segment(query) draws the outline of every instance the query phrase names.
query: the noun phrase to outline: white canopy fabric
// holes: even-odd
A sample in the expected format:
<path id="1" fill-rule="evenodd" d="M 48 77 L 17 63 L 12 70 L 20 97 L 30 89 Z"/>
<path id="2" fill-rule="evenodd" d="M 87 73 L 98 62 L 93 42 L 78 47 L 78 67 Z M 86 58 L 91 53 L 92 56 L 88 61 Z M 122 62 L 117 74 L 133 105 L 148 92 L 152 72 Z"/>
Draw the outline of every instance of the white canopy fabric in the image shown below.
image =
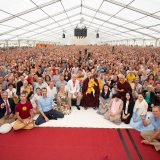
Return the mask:
<path id="1" fill-rule="evenodd" d="M 156 42 L 157 45 L 159 45 L 160 32 L 160 0 L 0 0 L 0 40 L 5 40 L 9 41 L 16 40 L 22 41 L 27 40 L 38 41 L 51 42 L 59 44 L 74 44 L 79 41 L 83 41 L 83 43 L 90 44 L 99 43 L 116 42 L 120 42 L 127 41 L 127 43 L 131 42 L 139 41 L 144 42 L 144 40 L 148 40 Z M 81 23 L 86 26 L 88 30 L 88 34 L 87 38 L 81 40 L 77 40 L 74 36 L 74 28 Z M 65 33 L 66 37 L 65 39 L 61 38 L 63 33 Z M 96 38 L 96 33 L 99 33 L 100 38 Z"/>

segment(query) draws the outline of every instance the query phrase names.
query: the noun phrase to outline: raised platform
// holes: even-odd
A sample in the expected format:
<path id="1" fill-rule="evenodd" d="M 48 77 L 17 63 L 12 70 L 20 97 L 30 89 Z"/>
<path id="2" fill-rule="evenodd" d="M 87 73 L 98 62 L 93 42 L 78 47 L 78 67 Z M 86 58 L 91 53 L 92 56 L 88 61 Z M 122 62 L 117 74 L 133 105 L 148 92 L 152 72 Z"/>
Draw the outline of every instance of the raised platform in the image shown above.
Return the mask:
<path id="1" fill-rule="evenodd" d="M 51 120 L 39 126 L 44 127 L 73 127 L 94 128 L 131 128 L 131 126 L 123 123 L 119 124 L 121 125 L 116 125 L 112 123 L 107 120 L 101 115 L 100 115 L 96 112 L 98 111 L 91 108 L 90 108 L 86 110 L 82 107 L 81 106 L 81 110 L 77 110 L 77 108 L 73 106 L 71 114 L 67 115 L 62 119 L 55 120 Z"/>

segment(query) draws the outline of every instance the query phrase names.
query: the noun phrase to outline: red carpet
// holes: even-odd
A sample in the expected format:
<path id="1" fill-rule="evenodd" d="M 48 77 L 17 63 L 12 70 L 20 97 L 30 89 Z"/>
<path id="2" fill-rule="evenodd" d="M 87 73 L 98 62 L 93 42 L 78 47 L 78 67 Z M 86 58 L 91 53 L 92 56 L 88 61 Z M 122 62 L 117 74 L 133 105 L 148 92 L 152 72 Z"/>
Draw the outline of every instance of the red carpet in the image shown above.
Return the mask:
<path id="1" fill-rule="evenodd" d="M 131 135 L 133 138 L 137 146 L 137 147 L 139 150 L 144 160 L 160 160 L 160 151 L 158 152 L 156 152 L 155 148 L 153 146 L 145 145 L 140 143 L 143 138 L 141 137 L 139 132 L 134 130 L 130 130 Z"/>
<path id="2" fill-rule="evenodd" d="M 0 149 L 1 153 L 0 156 L 0 160 L 127 160 L 128 158 L 125 148 L 116 129 L 105 129 L 75 128 L 37 128 L 28 131 L 24 131 L 26 130 L 15 132 L 13 131 L 9 133 L 4 135 L 0 135 Z M 150 147 L 147 147 L 139 143 L 141 139 L 138 133 L 130 130 L 131 135 L 135 138 L 135 141 L 143 158 L 144 159 L 148 160 L 150 154 L 150 158 L 157 160 L 160 154 L 154 151 L 154 149 Z M 135 151 L 125 131 L 126 130 L 119 130 L 124 138 L 129 151 L 130 156 L 134 159 L 138 159 L 137 153 Z"/>

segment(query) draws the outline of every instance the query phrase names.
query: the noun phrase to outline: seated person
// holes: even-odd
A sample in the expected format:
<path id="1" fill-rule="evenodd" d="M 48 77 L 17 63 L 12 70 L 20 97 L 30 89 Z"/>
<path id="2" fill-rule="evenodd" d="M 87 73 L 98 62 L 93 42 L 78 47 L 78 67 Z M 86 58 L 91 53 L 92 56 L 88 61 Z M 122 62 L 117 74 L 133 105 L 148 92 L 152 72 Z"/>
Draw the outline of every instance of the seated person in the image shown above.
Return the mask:
<path id="1" fill-rule="evenodd" d="M 31 103 L 33 107 L 33 111 L 35 115 L 36 114 L 39 113 L 38 108 L 38 99 L 41 95 L 41 89 L 40 88 L 36 88 L 36 93 L 32 95 L 31 99 L 30 100 Z"/>
<path id="2" fill-rule="evenodd" d="M 155 105 L 160 106 L 160 83 L 157 83 L 155 87 Z"/>
<path id="3" fill-rule="evenodd" d="M 100 114 L 104 114 L 107 110 L 108 112 L 108 105 L 112 95 L 110 90 L 107 84 L 106 83 L 103 87 L 102 91 L 99 98 L 99 106 L 98 113 Z"/>
<path id="4" fill-rule="evenodd" d="M 120 98 L 120 95 L 119 94 L 115 94 L 109 103 L 109 109 L 104 115 L 106 119 L 118 125 L 121 123 L 121 115 L 123 107 L 123 102 Z"/>
<path id="5" fill-rule="evenodd" d="M 139 93 L 138 98 L 135 103 L 132 117 L 130 123 L 131 126 L 135 129 L 139 131 L 143 130 L 144 128 L 143 124 L 142 123 L 141 117 L 139 116 L 144 115 L 146 118 L 147 113 L 148 105 L 144 98 L 142 94 L 140 94 Z"/>
<path id="6" fill-rule="evenodd" d="M 15 104 L 12 98 L 8 98 L 8 93 L 6 91 L 2 91 L 1 96 L 2 99 L 0 99 L 0 126 L 6 123 L 10 123 L 14 122 L 16 118 L 15 113 Z"/>
<path id="7" fill-rule="evenodd" d="M 13 124 L 13 129 L 15 130 L 26 129 L 30 129 L 34 128 L 33 115 L 33 108 L 32 104 L 28 101 L 27 100 L 27 92 L 25 91 L 21 93 L 20 98 L 20 102 L 16 105 L 15 110 L 15 114 L 16 112 L 17 119 L 14 125 Z"/>
<path id="8" fill-rule="evenodd" d="M 49 84 L 49 86 L 47 86 L 47 92 L 48 96 L 52 97 L 54 99 L 58 98 L 57 97 L 57 88 L 55 86 L 55 82 L 54 81 L 50 81 Z"/>
<path id="9" fill-rule="evenodd" d="M 160 151 L 160 142 L 157 140 L 160 140 L 160 108 L 159 106 L 155 106 L 153 107 L 152 108 L 152 116 L 151 114 L 150 119 L 145 119 L 144 115 L 141 116 L 142 121 L 145 127 L 146 126 L 147 126 L 151 124 L 154 126 L 154 130 L 147 131 L 141 132 L 141 136 L 146 140 L 143 140 L 140 142 L 148 145 L 153 145 L 155 147 L 156 151 Z"/>
<path id="10" fill-rule="evenodd" d="M 16 104 L 18 103 L 19 99 L 18 100 L 18 95 L 15 93 L 17 92 L 15 88 L 13 88 L 13 84 L 11 83 L 8 84 L 8 89 L 6 90 L 8 94 L 8 98 L 12 98 Z"/>
<path id="11" fill-rule="evenodd" d="M 88 107 L 92 107 L 94 109 L 98 108 L 99 104 L 99 96 L 100 92 L 99 88 L 99 84 L 97 79 L 92 76 L 94 75 L 90 72 L 87 73 L 87 78 L 84 80 L 82 88 L 83 99 L 82 100 L 84 108 L 87 109 Z"/>
<path id="12" fill-rule="evenodd" d="M 131 123 L 130 122 L 131 117 L 132 117 L 134 105 L 135 103 L 133 100 L 132 95 L 130 93 L 126 93 L 126 97 L 123 101 L 123 106 L 122 117 L 121 118 L 122 122 L 126 123 L 127 124 Z"/>
<path id="13" fill-rule="evenodd" d="M 32 96 L 33 92 L 33 86 L 27 83 L 29 82 L 26 80 L 23 81 L 23 86 L 21 86 L 20 91 L 20 93 L 25 92 L 27 93 L 27 101 L 30 101 L 30 97 Z"/>
<path id="14" fill-rule="evenodd" d="M 30 85 L 29 85 L 27 80 L 24 80 L 23 85 L 20 89 L 20 93 L 25 92 L 23 91 L 27 92 L 27 96 L 31 91 L 31 89 Z"/>
<path id="15" fill-rule="evenodd" d="M 77 103 L 76 106 L 79 111 L 80 109 L 79 105 L 80 107 L 81 97 L 82 97 L 80 91 L 80 84 L 78 79 L 77 81 L 77 76 L 74 74 L 72 74 L 72 79 L 68 81 L 67 85 L 68 95 L 68 103 L 71 109 L 71 100 L 73 99 L 77 99 Z"/>
<path id="16" fill-rule="evenodd" d="M 57 97 L 57 107 L 58 111 L 62 112 L 64 114 L 70 114 L 71 110 L 68 104 L 67 94 L 65 90 L 65 85 L 63 84 L 62 83 L 59 89 L 59 91 Z"/>
<path id="17" fill-rule="evenodd" d="M 58 111 L 53 108 L 55 106 L 53 106 L 54 104 L 53 97 L 48 96 L 47 94 L 47 90 L 46 88 L 42 88 L 42 95 L 38 100 L 38 106 L 40 114 L 35 123 L 37 125 L 39 125 L 48 121 L 51 119 L 63 118 L 64 116 L 64 114 Z"/>
<path id="18" fill-rule="evenodd" d="M 92 93 L 94 97 L 95 95 L 95 91 L 94 86 L 98 86 L 99 85 L 95 82 L 93 77 L 92 76 L 88 83 L 88 87 L 86 93 L 87 94 L 91 94 Z"/>
<path id="19" fill-rule="evenodd" d="M 151 111 L 153 106 L 155 105 L 155 92 L 154 94 L 152 85 L 148 85 L 147 87 L 147 91 L 145 92 L 144 93 L 144 98 L 148 104 L 148 110 Z"/>
<path id="20" fill-rule="evenodd" d="M 62 84 L 67 85 L 67 83 L 64 79 L 64 75 L 61 74 L 59 77 L 59 79 L 56 83 L 56 85 L 55 85 L 58 91 L 59 91 L 60 87 Z"/>

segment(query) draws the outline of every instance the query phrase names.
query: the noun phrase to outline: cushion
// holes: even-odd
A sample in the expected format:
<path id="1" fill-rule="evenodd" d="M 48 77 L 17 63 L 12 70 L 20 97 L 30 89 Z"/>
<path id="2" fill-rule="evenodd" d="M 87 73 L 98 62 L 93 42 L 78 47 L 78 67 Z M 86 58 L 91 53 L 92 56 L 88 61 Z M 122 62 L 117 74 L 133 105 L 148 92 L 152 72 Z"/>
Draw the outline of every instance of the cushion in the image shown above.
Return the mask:
<path id="1" fill-rule="evenodd" d="M 0 127 L 0 133 L 3 134 L 8 133 L 12 128 L 12 126 L 8 123 L 4 124 Z"/>

